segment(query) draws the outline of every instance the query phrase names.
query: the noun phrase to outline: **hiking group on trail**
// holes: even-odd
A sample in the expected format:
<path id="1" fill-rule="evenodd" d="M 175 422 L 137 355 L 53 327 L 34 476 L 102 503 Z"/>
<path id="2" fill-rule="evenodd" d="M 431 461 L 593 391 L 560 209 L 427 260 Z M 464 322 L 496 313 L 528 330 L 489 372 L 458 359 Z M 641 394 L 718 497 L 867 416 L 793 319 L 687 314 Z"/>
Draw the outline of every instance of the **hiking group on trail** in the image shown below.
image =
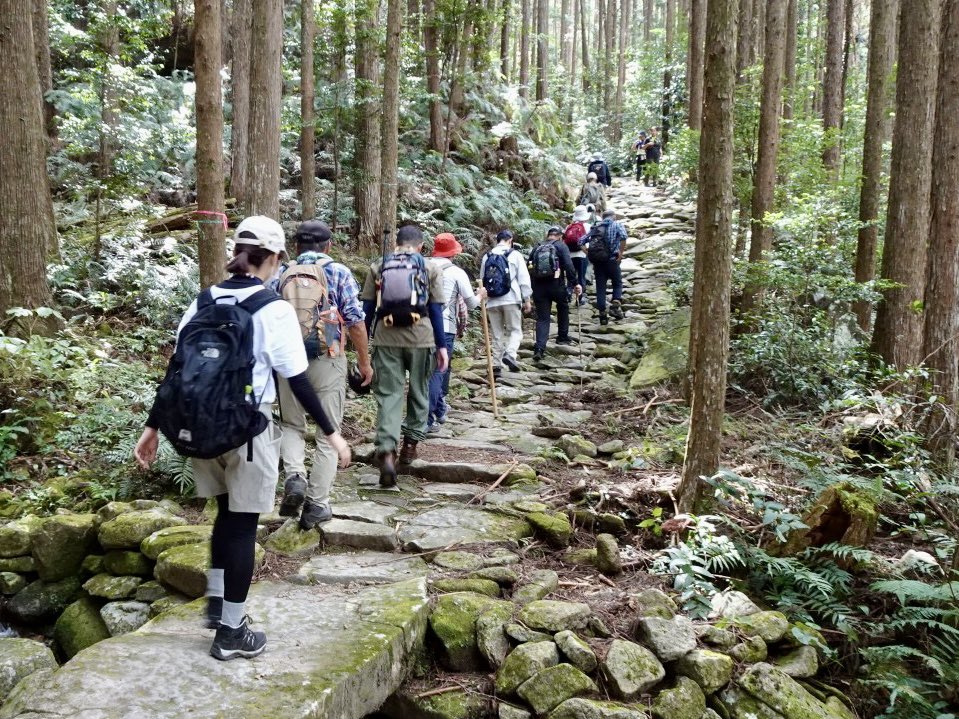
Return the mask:
<path id="1" fill-rule="evenodd" d="M 554 304 L 557 312 L 557 345 L 577 344 L 582 338 L 570 335 L 570 301 L 581 312 L 590 265 L 594 275 L 600 324 L 623 317 L 621 262 L 627 234 L 605 203 L 605 187 L 611 180 L 605 161 L 595 156 L 586 188 L 599 188 L 598 201 L 578 204 L 567 227 L 552 226 L 525 257 L 514 244 L 514 232 L 503 228 L 480 261 L 478 287 L 474 290 L 467 272 L 453 261 L 464 249 L 453 233 L 437 234 L 430 258 L 424 257 L 425 235 L 415 224 L 398 228 L 393 246 L 369 266 L 361 288 L 350 269 L 330 256 L 333 236 L 329 226 L 315 219 L 302 223 L 295 232 L 296 258 L 287 262 L 284 229 L 270 217 L 250 216 L 236 227 L 228 279 L 201 292 L 180 319 L 175 350 L 133 454 L 144 470 L 155 462 L 161 432 L 179 454 L 191 458 L 197 497 L 215 499 L 217 510 L 210 543 L 211 561 L 207 576 L 207 627 L 216 630 L 209 653 L 219 660 L 258 656 L 265 648 L 266 636 L 252 629 L 244 607 L 253 576 L 256 534 L 260 514 L 273 512 L 281 465 L 284 479 L 278 514 L 298 518 L 299 529 L 308 531 L 333 517 L 329 494 L 338 469 L 349 466 L 352 452 L 340 433 L 348 385 L 359 395 L 371 390 L 377 405 L 374 458 L 382 488 L 396 486 L 399 469 L 417 459 L 417 445 L 446 422 L 454 340 L 465 333 L 469 312 L 484 303 L 491 337 L 486 343 L 492 383 L 504 370 L 522 371 L 519 354 L 523 336 L 523 316 L 535 310 L 534 365 L 545 358 Z M 319 426 L 310 471 L 306 466 L 307 415 Z M 346 354 L 347 340 L 351 341 L 357 363 L 351 370 Z M 606 285 L 612 284 L 612 301 L 607 315 Z M 278 403 L 278 423 L 272 422 L 274 401 Z"/>

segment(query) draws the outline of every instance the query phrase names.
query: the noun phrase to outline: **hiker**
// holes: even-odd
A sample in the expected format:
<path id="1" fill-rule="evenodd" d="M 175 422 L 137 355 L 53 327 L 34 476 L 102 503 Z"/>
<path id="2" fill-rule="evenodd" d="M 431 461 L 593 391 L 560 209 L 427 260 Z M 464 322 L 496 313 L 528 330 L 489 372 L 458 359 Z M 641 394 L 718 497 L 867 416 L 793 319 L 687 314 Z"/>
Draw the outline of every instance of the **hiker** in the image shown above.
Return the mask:
<path id="1" fill-rule="evenodd" d="M 611 180 L 611 174 L 608 166 L 601 153 L 594 153 L 587 167 L 587 173 L 596 173 L 598 182 L 606 187 L 610 187 L 612 183 Z"/>
<path id="2" fill-rule="evenodd" d="M 661 155 L 661 143 L 658 137 L 659 127 L 652 127 L 644 145 L 646 156 L 644 183 L 647 186 L 658 186 Z"/>
<path id="3" fill-rule="evenodd" d="M 578 344 L 580 339 L 569 337 L 569 306 L 571 291 L 578 299 L 583 287 L 577 283 L 577 273 L 570 257 L 569 251 L 562 240 L 563 230 L 556 225 L 548 229 L 545 241 L 533 248 L 528 259 L 533 289 L 533 299 L 536 309 L 536 319 L 535 342 L 533 360 L 538 363 L 544 357 L 550 329 L 552 303 L 557 305 L 557 345 Z"/>
<path id="4" fill-rule="evenodd" d="M 481 260 L 480 273 L 482 284 L 487 294 L 487 311 L 491 335 L 491 351 L 494 376 L 500 376 L 503 365 L 516 373 L 522 369 L 517 360 L 522 337 L 522 322 L 523 312 L 529 313 L 532 309 L 531 298 L 533 292 L 528 269 L 522 255 L 513 249 L 514 234 L 507 228 L 495 235 L 497 244 L 486 253 Z"/>
<path id="5" fill-rule="evenodd" d="M 309 381 L 307 357 L 294 308 L 263 285 L 279 270 L 281 254 L 285 252 L 285 236 L 279 224 L 268 217 L 255 216 L 244 219 L 236 229 L 234 255 L 226 268 L 231 278 L 200 293 L 184 314 L 179 324 L 177 348 L 133 454 L 141 467 L 147 470 L 157 456 L 159 428 L 181 454 L 190 455 L 197 497 L 215 497 L 218 509 L 211 536 L 211 563 L 207 575 L 207 626 L 217 630 L 209 653 L 219 660 L 258 656 L 266 646 L 266 635 L 251 630 L 244 608 L 254 569 L 254 553 L 259 514 L 273 510 L 278 473 L 280 432 L 271 420 L 271 407 L 276 395 L 273 372 L 288 379 L 290 390 L 322 430 L 343 468 L 349 466 L 351 450 L 325 412 Z"/>
<path id="6" fill-rule="evenodd" d="M 329 256 L 333 233 L 323 221 L 312 220 L 300 224 L 295 233 L 297 257 L 283 271 L 277 283 L 277 290 L 296 310 L 302 338 L 309 362 L 308 375 L 311 385 L 332 425 L 338 429 L 342 421 L 345 403 L 348 368 L 345 350 L 347 334 L 357 353 L 357 366 L 364 386 L 368 386 L 373 378 L 364 313 L 359 298 L 359 287 L 350 270 Z M 278 391 L 281 437 L 280 453 L 286 478 L 279 512 L 281 516 L 290 517 L 300 513 L 299 527 L 306 531 L 332 518 L 329 494 L 337 469 L 336 455 L 330 445 L 318 438 L 309 475 L 305 467 L 306 414 L 285 379 L 279 378 Z"/>
<path id="7" fill-rule="evenodd" d="M 647 133 L 644 131 L 640 131 L 638 139 L 633 145 L 633 149 L 636 154 L 636 177 L 637 183 L 643 179 L 644 172 L 644 168 L 646 161 L 646 150 L 645 146 L 647 139 Z"/>
<path id="8" fill-rule="evenodd" d="M 605 187 L 598 183 L 596 173 L 590 172 L 587 176 L 587 181 L 581 190 L 578 200 L 578 205 L 592 205 L 596 212 L 601 212 L 605 209 L 606 203 L 606 198 Z"/>
<path id="9" fill-rule="evenodd" d="M 429 410 L 429 380 L 434 370 L 445 372 L 449 359 L 445 336 L 443 315 L 446 298 L 443 285 L 443 272 L 421 255 L 424 242 L 422 230 L 413 225 L 405 225 L 396 232 L 396 249 L 371 265 L 361 293 L 368 328 L 374 340 L 373 362 L 374 372 L 373 391 L 378 408 L 375 442 L 375 461 L 379 468 L 379 482 L 382 487 L 395 486 L 397 479 L 397 464 L 406 465 L 416 459 L 418 442 L 425 440 Z M 403 416 L 404 389 L 409 374 L 405 420 Z M 397 451 L 401 434 L 403 441 L 398 458 Z"/>
<path id="10" fill-rule="evenodd" d="M 625 229 L 615 218 L 615 212 L 608 208 L 603 214 L 603 220 L 591 228 L 588 237 L 588 248 L 587 255 L 593 267 L 596 285 L 596 304 L 599 314 L 600 325 L 608 325 L 606 290 L 608 281 L 612 283 L 612 301 L 608 312 L 615 320 L 623 319 L 624 315 L 621 305 L 623 290 L 621 263 L 627 237 Z"/>
<path id="11" fill-rule="evenodd" d="M 589 231 L 592 225 L 590 211 L 588 206 L 580 205 L 575 208 L 571 222 L 563 232 L 563 240 L 570 253 L 571 260 L 576 270 L 576 282 L 585 289 L 587 270 L 589 265 L 585 245 Z M 579 295 L 578 301 L 580 306 L 587 305 L 586 293 L 584 292 Z"/>
<path id="12" fill-rule="evenodd" d="M 464 270 L 456 266 L 451 259 L 464 250 L 452 233 L 441 233 L 435 237 L 431 263 L 440 268 L 443 277 L 444 293 L 447 298 L 443 313 L 445 342 L 448 355 L 452 359 L 455 338 L 462 335 L 465 330 L 465 320 L 461 320 L 460 311 L 464 306 L 468 311 L 479 307 L 481 301 L 486 298 L 486 290 L 481 287 L 474 293 L 468 276 Z M 448 409 L 446 398 L 449 388 L 451 369 L 451 362 L 444 371 L 436 369 L 429 380 L 429 407 L 427 432 L 436 432 L 446 420 Z"/>

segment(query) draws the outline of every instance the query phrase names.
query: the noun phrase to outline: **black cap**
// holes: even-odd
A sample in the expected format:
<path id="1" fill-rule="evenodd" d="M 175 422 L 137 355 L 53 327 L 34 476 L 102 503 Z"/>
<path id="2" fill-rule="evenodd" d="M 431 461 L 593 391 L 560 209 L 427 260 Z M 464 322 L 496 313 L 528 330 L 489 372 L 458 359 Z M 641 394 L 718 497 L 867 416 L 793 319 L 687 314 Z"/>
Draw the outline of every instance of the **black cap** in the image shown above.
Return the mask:
<path id="1" fill-rule="evenodd" d="M 363 386 L 364 379 L 357 366 L 355 365 L 351 365 L 348 374 L 348 383 L 355 395 L 362 396 L 370 393 L 372 387 L 372 383 Z"/>
<path id="2" fill-rule="evenodd" d="M 294 235 L 295 241 L 299 244 L 322 244 L 330 241 L 332 237 L 332 233 L 329 227 L 325 222 L 317 220 L 308 220 L 299 225 Z"/>
<path id="3" fill-rule="evenodd" d="M 551 226 L 547 231 L 547 237 L 554 234 L 563 235 L 563 229 L 558 226 Z"/>
<path id="4" fill-rule="evenodd" d="M 511 239 L 513 238 L 513 234 L 509 229 L 504 229 L 497 233 L 496 238 L 497 241 L 501 241 Z"/>

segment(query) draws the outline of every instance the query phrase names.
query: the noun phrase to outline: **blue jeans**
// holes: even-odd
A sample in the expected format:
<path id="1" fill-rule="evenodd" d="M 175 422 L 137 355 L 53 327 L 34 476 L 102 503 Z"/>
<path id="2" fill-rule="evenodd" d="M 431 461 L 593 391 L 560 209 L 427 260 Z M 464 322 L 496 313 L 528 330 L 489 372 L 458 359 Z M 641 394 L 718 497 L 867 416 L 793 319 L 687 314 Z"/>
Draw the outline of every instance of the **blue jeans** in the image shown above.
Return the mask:
<path id="1" fill-rule="evenodd" d="M 603 263 L 593 264 L 596 282 L 596 307 L 601 312 L 605 312 L 607 304 L 606 290 L 608 282 L 612 284 L 612 299 L 617 302 L 623 298 L 623 284 L 620 263 L 614 260 L 609 260 Z"/>
<path id="2" fill-rule="evenodd" d="M 455 337 L 454 333 L 445 333 L 446 346 L 450 362 L 445 372 L 434 370 L 429 382 L 429 425 L 440 419 L 445 419 L 448 409 L 445 396 L 448 394 Z"/>
<path id="3" fill-rule="evenodd" d="M 584 290 L 587 285 L 586 279 L 589 262 L 586 257 L 572 257 L 571 259 L 577 271 L 577 282 Z"/>

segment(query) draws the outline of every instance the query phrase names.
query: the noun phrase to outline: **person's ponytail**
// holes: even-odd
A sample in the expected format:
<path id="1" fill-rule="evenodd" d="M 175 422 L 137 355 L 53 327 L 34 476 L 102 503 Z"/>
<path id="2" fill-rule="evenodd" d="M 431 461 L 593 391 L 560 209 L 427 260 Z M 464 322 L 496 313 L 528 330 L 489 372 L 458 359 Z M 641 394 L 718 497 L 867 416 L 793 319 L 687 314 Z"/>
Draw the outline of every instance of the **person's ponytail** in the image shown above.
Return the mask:
<path id="1" fill-rule="evenodd" d="M 226 267 L 227 272 L 234 275 L 253 274 L 271 255 L 277 254 L 258 246 L 247 244 L 237 243 L 234 248 L 234 256 Z"/>

